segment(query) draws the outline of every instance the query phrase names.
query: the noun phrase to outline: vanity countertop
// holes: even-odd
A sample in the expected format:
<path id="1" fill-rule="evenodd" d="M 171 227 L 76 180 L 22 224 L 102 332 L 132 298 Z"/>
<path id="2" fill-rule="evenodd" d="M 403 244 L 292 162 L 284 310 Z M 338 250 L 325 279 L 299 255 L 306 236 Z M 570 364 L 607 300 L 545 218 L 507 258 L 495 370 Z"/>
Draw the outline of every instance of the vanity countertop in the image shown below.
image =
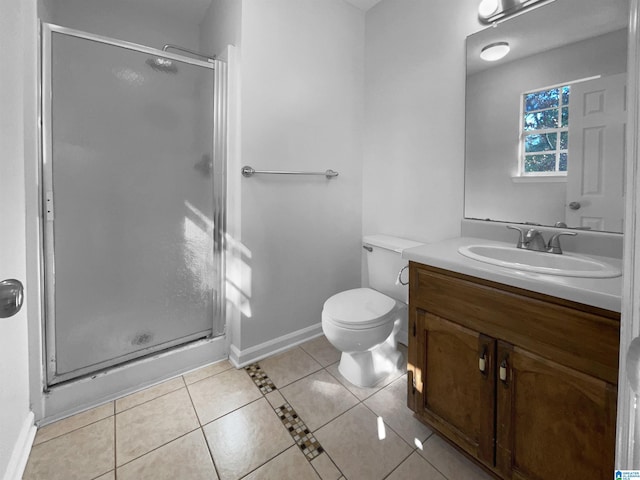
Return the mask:
<path id="1" fill-rule="evenodd" d="M 492 245 L 512 247 L 514 244 L 472 237 L 459 237 L 439 242 L 406 249 L 401 253 L 404 259 L 504 284 L 617 312 L 621 311 L 622 276 L 611 278 L 585 278 L 543 274 L 523 271 L 497 266 L 468 258 L 458 252 L 458 248 L 467 245 Z M 621 269 L 622 263 L 620 259 L 590 255 L 589 257 L 607 262 Z"/>

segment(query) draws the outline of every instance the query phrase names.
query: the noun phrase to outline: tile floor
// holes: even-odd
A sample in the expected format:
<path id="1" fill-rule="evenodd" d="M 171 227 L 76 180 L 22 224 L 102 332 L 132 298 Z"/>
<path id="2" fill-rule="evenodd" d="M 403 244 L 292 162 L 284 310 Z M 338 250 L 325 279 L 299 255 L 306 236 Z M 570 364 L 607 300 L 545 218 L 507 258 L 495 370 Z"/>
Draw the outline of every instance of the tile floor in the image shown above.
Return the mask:
<path id="1" fill-rule="evenodd" d="M 24 480 L 41 479 L 157 480 L 242 479 L 401 480 L 486 480 L 488 476 L 414 418 L 405 405 L 406 375 L 399 375 L 385 379 L 373 388 L 358 388 L 348 383 L 338 372 L 339 354 L 323 336 L 237 371 L 226 361 L 208 366 L 41 428 L 37 434 L 24 476 Z"/>

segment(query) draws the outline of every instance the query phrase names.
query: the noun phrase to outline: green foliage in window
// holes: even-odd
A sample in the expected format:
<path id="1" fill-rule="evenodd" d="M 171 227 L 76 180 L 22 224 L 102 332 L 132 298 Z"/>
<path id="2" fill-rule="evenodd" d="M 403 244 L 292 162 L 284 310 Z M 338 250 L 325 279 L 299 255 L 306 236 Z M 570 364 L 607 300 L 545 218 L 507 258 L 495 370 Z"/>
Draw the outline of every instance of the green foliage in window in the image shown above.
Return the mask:
<path id="1" fill-rule="evenodd" d="M 570 85 L 527 93 L 523 95 L 523 153 L 522 173 L 529 174 L 563 172 L 567 172 L 568 148 L 568 137 Z"/>
<path id="2" fill-rule="evenodd" d="M 527 135 L 525 138 L 525 152 L 538 152 L 545 151 L 556 150 L 557 138 L 557 133 L 549 133 L 545 134 L 541 134 Z"/>
<path id="3" fill-rule="evenodd" d="M 539 172 L 544 172 L 553 171 L 556 163 L 555 155 L 551 154 L 543 154 L 539 155 L 529 155 L 525 156 L 525 163 L 524 167 L 526 173 Z"/>

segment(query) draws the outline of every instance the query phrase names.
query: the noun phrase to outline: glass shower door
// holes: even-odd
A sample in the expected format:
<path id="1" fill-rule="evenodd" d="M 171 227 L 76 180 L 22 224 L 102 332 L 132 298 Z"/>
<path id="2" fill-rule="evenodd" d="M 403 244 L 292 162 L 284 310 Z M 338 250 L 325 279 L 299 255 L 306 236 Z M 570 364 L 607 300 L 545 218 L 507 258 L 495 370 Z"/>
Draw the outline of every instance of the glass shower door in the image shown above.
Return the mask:
<path id="1" fill-rule="evenodd" d="M 223 181 L 213 163 L 214 71 L 211 64 L 53 26 L 46 26 L 43 54 L 43 165 L 47 294 L 46 341 L 49 385 L 81 376 L 136 358 L 222 332 L 221 297 L 220 212 L 215 211 Z"/>

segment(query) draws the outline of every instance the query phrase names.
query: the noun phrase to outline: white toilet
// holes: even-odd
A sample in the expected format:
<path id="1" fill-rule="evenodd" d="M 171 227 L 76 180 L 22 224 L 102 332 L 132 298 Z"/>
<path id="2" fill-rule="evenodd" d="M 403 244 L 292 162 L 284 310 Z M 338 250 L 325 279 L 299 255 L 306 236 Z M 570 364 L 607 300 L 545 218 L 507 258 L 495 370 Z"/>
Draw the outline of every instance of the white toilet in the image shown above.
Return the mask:
<path id="1" fill-rule="evenodd" d="M 407 313 L 408 287 L 398 282 L 399 275 L 407 263 L 400 257 L 404 249 L 421 245 L 417 242 L 387 235 L 372 235 L 363 237 L 363 246 L 367 251 L 366 258 L 367 272 L 370 288 L 359 288 L 337 293 L 325 301 L 322 313 L 322 328 L 327 339 L 342 353 L 339 368 L 340 374 L 356 386 L 366 387 L 372 386 L 382 379 L 400 368 L 404 362 L 402 354 L 398 351 L 396 341 L 407 344 Z M 404 283 L 408 283 L 408 272 L 404 272 L 402 279 Z"/>

